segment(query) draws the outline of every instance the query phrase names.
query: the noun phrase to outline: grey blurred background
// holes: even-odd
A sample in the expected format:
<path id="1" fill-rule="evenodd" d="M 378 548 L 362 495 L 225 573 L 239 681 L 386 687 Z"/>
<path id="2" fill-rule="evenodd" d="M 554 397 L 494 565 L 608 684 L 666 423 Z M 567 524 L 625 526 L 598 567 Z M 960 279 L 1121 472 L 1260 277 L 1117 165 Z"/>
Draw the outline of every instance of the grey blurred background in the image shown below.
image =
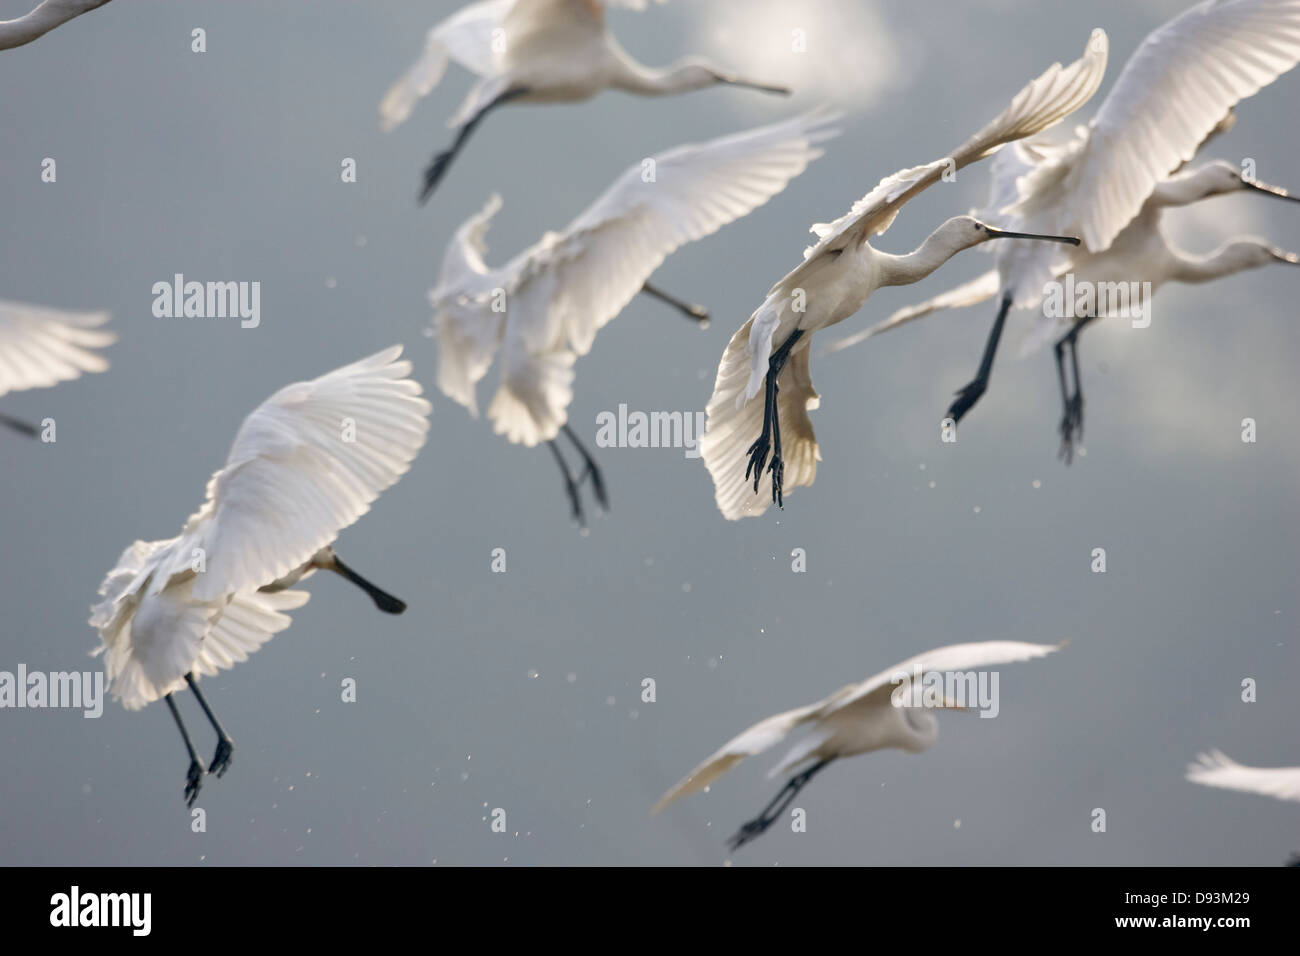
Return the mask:
<path id="1" fill-rule="evenodd" d="M 247 663 L 202 684 L 238 744 L 230 773 L 203 788 L 208 832 L 193 834 L 181 796 L 186 757 L 167 710 L 0 710 L 0 862 L 11 864 L 719 864 L 725 838 L 776 792 L 761 756 L 654 819 L 646 813 L 657 796 L 736 731 L 936 645 L 987 638 L 1072 643 L 1052 658 L 1003 668 L 997 720 L 945 715 L 938 744 L 922 757 L 879 753 L 833 766 L 800 797 L 809 832 L 781 826 L 734 858 L 748 864 L 1280 864 L 1300 843 L 1300 807 L 1184 782 L 1184 763 L 1211 745 L 1255 766 L 1300 764 L 1296 583 L 1300 470 L 1296 396 L 1298 272 L 1278 268 L 1158 294 L 1151 329 L 1097 328 L 1083 338 L 1088 454 L 1068 469 L 1056 459 L 1059 403 L 1050 353 L 1021 361 L 1005 346 L 989 393 L 951 446 L 939 444 L 937 420 L 976 367 L 993 312 L 983 307 L 936 318 L 815 364 L 823 461 L 817 482 L 759 520 L 723 521 L 702 464 L 673 449 L 599 449 L 614 508 L 583 537 L 572 525 L 550 455 L 509 445 L 437 393 L 429 443 L 404 479 L 337 543 L 349 563 L 411 603 L 404 617 L 383 617 L 345 581 L 317 575 L 293 624 Z M 799 87 L 793 101 L 722 89 L 656 101 L 609 93 L 582 105 L 504 109 L 485 122 L 427 209 L 413 202 L 420 175 L 470 80 L 456 67 L 402 128 L 381 135 L 376 104 L 454 3 L 240 2 L 113 3 L 0 58 L 0 297 L 113 313 L 109 372 L 2 399 L 9 415 L 59 421 L 53 446 L 0 434 L 0 670 L 98 667 L 86 618 L 100 580 L 129 541 L 176 535 L 245 415 L 274 390 L 401 341 L 428 390 L 436 367 L 425 297 L 455 227 L 497 189 L 506 200 L 488 241 L 497 262 L 572 219 L 624 167 L 658 150 L 776 120 L 824 100 L 846 108 L 845 134 L 789 189 L 751 216 L 670 257 L 655 281 L 715 311 L 707 331 L 639 296 L 580 362 L 571 422 L 591 440 L 600 410 L 702 410 L 726 339 L 800 256 L 810 223 L 834 218 L 886 173 L 946 154 L 1051 62 L 1076 58 L 1095 25 L 1111 34 L 1111 67 L 1091 114 L 1144 34 L 1188 3 L 947 2 L 924 11 L 904 0 L 686 0 L 608 19 L 629 52 L 656 65 L 691 51 Z M 1208 156 L 1256 159 L 1260 179 L 1300 189 L 1295 73 L 1254 97 Z M 1243 194 L 1172 217 L 1179 241 L 1198 252 L 1245 231 L 1300 250 L 1295 209 Z M 152 317 L 151 285 L 174 274 L 262 282 L 262 323 Z M 984 201 L 988 169 L 977 166 L 911 204 L 879 246 L 908 251 L 940 221 Z M 847 333 L 986 269 L 992 260 L 970 251 L 912 290 L 884 290 L 837 332 Z M 205 758 L 215 742 L 192 698 L 179 701 Z M 808 30 L 809 54 L 788 54 L 792 28 Z M 0 19 L 25 14 L 30 0 L 0 0 Z M 1108 574 L 1089 572 L 1092 548 L 1108 549 Z M 340 183 L 342 158 L 358 160 L 359 184 Z M 1239 441 L 1245 416 L 1259 421 L 1258 444 Z M 38 177 L 45 156 L 58 160 L 57 185 Z M 792 548 L 807 549 L 808 573 L 791 573 Z M 358 702 L 340 702 L 342 678 L 357 679 Z M 192 28 L 207 29 L 207 53 L 190 52 Z M 507 549 L 508 573 L 489 572 L 496 547 Z M 1108 811 L 1107 833 L 1090 832 L 1094 807 Z M 1239 700 L 1246 677 L 1258 680 L 1258 703 Z M 508 833 L 490 831 L 495 807 L 507 810 Z M 657 681 L 657 703 L 640 701 L 644 677 Z"/>

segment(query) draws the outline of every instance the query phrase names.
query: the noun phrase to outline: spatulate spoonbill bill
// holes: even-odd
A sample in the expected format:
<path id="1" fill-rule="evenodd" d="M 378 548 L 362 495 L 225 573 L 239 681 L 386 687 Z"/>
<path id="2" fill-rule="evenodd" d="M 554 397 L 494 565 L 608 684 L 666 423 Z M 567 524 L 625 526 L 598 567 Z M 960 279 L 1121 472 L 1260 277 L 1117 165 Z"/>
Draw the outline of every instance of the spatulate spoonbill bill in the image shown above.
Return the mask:
<path id="1" fill-rule="evenodd" d="M 887 749 L 899 749 L 909 753 L 922 753 L 935 744 L 939 723 L 933 709 L 971 709 L 939 692 L 933 677 L 1044 657 L 1064 646 L 1005 641 L 952 644 L 910 658 L 857 684 L 849 684 L 819 702 L 774 715 L 750 727 L 712 754 L 662 796 L 650 812 L 656 814 L 678 798 L 707 788 L 726 771 L 746 757 L 761 754 L 794 733 L 803 732 L 803 736 L 768 774 L 769 779 L 799 768 L 758 816 L 743 825 L 729 841 L 732 851 L 758 837 L 780 819 L 802 788 L 818 773 L 837 759 Z M 933 706 L 921 689 L 935 688 Z"/>
<path id="2" fill-rule="evenodd" d="M 477 417 L 476 386 L 501 350 L 500 386 L 486 413 L 497 433 L 528 447 L 548 443 L 561 471 L 575 521 L 584 522 L 579 486 L 589 475 L 599 504 L 608 504 L 598 465 L 567 422 L 576 358 L 589 352 L 597 331 L 621 312 L 639 290 L 668 300 L 694 318 L 707 313 L 647 284 L 652 273 L 677 247 L 708 235 L 770 200 L 822 153 L 819 144 L 837 134 L 834 113 L 815 111 L 796 118 L 698 144 L 678 147 L 653 157 L 654 181 L 646 181 L 643 162 L 632 167 L 560 233 L 550 232 L 503 266 L 493 269 L 484 262 L 486 232 L 502 201 L 494 195 L 483 210 L 462 225 L 446 250 L 439 283 L 429 294 L 439 346 L 438 388 Z M 560 432 L 567 434 L 583 461 L 583 471 L 575 478 L 555 442 Z"/>
<path id="3" fill-rule="evenodd" d="M 869 240 L 887 230 L 906 202 L 935 183 L 1014 140 L 1039 132 L 1073 112 L 1093 95 L 1104 72 L 1108 42 L 1103 30 L 1093 31 L 1082 57 L 1067 67 L 1055 64 L 1019 92 L 1008 108 L 946 158 L 889 175 L 836 222 L 811 227 L 819 241 L 805 251 L 803 262 L 773 286 L 764 302 L 731 339 L 720 361 L 700 451 L 714 482 L 716 503 L 728 520 L 761 514 L 770 502 L 782 506 L 784 488 L 812 484 L 820 455 L 808 412 L 820 402 L 811 380 L 808 349 L 814 332 L 850 318 L 879 287 L 917 283 L 962 250 L 993 239 L 1014 237 L 1078 244 L 1074 237 L 1004 231 L 965 215 L 944 222 L 912 253 L 900 256 L 876 251 Z M 759 493 L 766 482 L 769 495 Z"/>
<path id="4" fill-rule="evenodd" d="M 27 15 L 12 20 L 0 21 L 0 51 L 25 45 L 72 19 L 106 4 L 110 0 L 44 0 Z"/>
<path id="5" fill-rule="evenodd" d="M 222 776 L 229 765 L 234 745 L 198 688 L 198 678 L 234 666 L 291 623 L 287 612 L 307 603 L 308 592 L 288 589 L 318 569 L 332 570 L 361 587 L 384 613 L 401 613 L 406 606 L 341 563 L 331 546 L 340 531 L 361 517 L 380 493 L 403 476 L 425 440 L 430 409 L 398 345 L 309 381 L 292 384 L 276 392 L 243 421 L 225 464 L 209 481 L 207 499 L 174 539 L 132 543 L 102 583 L 89 623 L 98 630 L 111 692 L 130 711 L 162 698 L 166 701 L 190 755 L 184 797 L 193 805 L 205 772 L 172 695 L 188 685 L 217 734 L 219 746 L 206 772 Z"/>
<path id="6" fill-rule="evenodd" d="M 719 85 L 747 87 L 771 93 L 788 94 L 789 89 L 748 80 L 697 57 L 687 57 L 663 69 L 639 65 L 618 43 L 605 24 L 606 0 L 489 0 L 464 7 L 431 29 L 421 58 L 388 92 L 380 104 L 381 128 L 390 130 L 408 118 L 416 102 L 436 87 L 451 60 L 481 77 L 448 125 L 458 131 L 452 145 L 436 156 L 426 170 L 419 201 L 426 202 L 466 141 L 490 111 L 508 103 L 548 103 L 584 101 L 609 88 L 646 96 L 672 95 Z M 644 10 L 647 0 L 612 0 L 614 5 Z"/>
<path id="7" fill-rule="evenodd" d="M 37 305 L 0 300 L 0 396 L 13 392 L 51 386 L 77 378 L 83 373 L 102 372 L 109 367 L 108 361 L 92 349 L 104 348 L 117 340 L 114 333 L 100 328 L 110 317 L 107 311 L 86 312 L 59 310 Z M 29 423 L 0 413 L 0 424 L 32 437 L 40 436 L 40 429 Z"/>
<path id="8" fill-rule="evenodd" d="M 899 311 L 882 324 L 832 346 L 832 351 L 939 309 L 972 305 L 998 296 L 1000 305 L 976 377 L 958 392 L 947 415 L 958 422 L 984 394 L 1009 309 L 1037 310 L 1034 326 L 1022 343 L 1026 354 L 1053 340 L 1064 411 L 1060 426 L 1062 458 L 1069 462 L 1082 428 L 1083 404 L 1078 375 L 1077 337 L 1083 328 L 1106 311 L 1093 309 L 1080 316 L 1055 314 L 1044 297 L 1045 286 L 1070 274 L 1091 288 L 1113 288 L 1102 283 L 1157 287 L 1167 281 L 1204 282 L 1272 263 L 1296 264 L 1298 257 L 1252 237 L 1235 237 L 1205 257 L 1178 250 L 1160 230 L 1162 210 L 1229 193 L 1246 192 L 1294 200 L 1286 191 L 1243 176 L 1242 169 L 1220 161 L 1184 170 L 1204 142 L 1233 124 L 1232 106 L 1259 91 L 1300 62 L 1300 0 L 1209 0 L 1186 11 L 1153 31 L 1132 55 L 1092 122 L 1064 143 L 1025 140 L 1002 152 L 993 163 L 990 208 L 975 214 L 1006 229 L 1077 233 L 1084 242 L 1075 250 L 1017 242 L 998 245 L 996 269 L 920 305 Z M 1067 352 L 1075 387 L 1067 387 Z"/>

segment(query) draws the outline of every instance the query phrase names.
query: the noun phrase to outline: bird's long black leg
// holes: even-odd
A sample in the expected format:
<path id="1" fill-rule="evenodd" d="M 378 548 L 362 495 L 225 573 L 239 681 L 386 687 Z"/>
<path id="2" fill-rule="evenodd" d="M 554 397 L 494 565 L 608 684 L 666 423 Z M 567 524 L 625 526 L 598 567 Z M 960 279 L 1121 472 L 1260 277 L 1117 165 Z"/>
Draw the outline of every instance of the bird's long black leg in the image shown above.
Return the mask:
<path id="1" fill-rule="evenodd" d="M 563 457 L 555 440 L 549 440 L 547 443 L 560 469 L 566 492 L 571 504 L 571 516 L 581 527 L 585 528 L 586 524 L 579 493 L 579 482 L 574 477 Z"/>
<path id="2" fill-rule="evenodd" d="M 974 379 L 956 393 L 957 397 L 948 409 L 948 416 L 957 422 L 977 403 L 987 389 L 992 367 L 1008 313 L 1014 297 L 1009 292 L 1004 295 L 994 324 L 987 340 L 980 366 Z"/>
<path id="3" fill-rule="evenodd" d="M 164 698 L 179 729 L 191 760 L 187 773 L 184 795 L 188 807 L 193 807 L 199 793 L 204 769 L 188 732 L 184 724 L 171 694 L 167 694 Z"/>
<path id="4" fill-rule="evenodd" d="M 1078 358 L 1078 337 L 1087 324 L 1096 318 L 1091 315 L 1078 321 L 1067 335 L 1057 342 L 1058 358 L 1058 370 L 1064 383 L 1064 373 L 1061 367 L 1061 351 L 1067 344 L 1070 352 L 1071 367 L 1074 383 L 1073 394 L 1064 397 L 1064 413 L 1060 427 L 1061 445 L 1059 455 L 1067 465 L 1072 462 L 1075 440 L 1083 437 L 1083 401 L 1080 370 Z"/>
<path id="5" fill-rule="evenodd" d="M 640 291 L 654 297 L 680 311 L 688 318 L 700 323 L 704 323 L 709 319 L 710 313 L 705 307 L 687 302 L 663 290 L 647 281 Z"/>
<path id="6" fill-rule="evenodd" d="M 790 778 L 776 796 L 758 816 L 744 824 L 728 841 L 729 848 L 734 851 L 763 833 L 782 817 L 801 789 L 821 770 L 831 763 L 833 758 L 829 758 L 812 765 L 805 770 Z"/>
<path id="7" fill-rule="evenodd" d="M 465 144 L 471 134 L 491 111 L 502 105 L 527 93 L 526 88 L 516 88 L 503 93 L 486 106 L 460 128 L 451 146 L 436 155 L 424 172 L 424 181 L 419 198 L 420 205 L 425 204 L 445 174 L 451 163 Z"/>
<path id="8" fill-rule="evenodd" d="M 333 570 L 365 591 L 380 610 L 390 614 L 399 614 L 405 611 L 407 606 L 405 602 L 379 588 L 342 562 L 335 553 L 333 557 Z"/>
<path id="9" fill-rule="evenodd" d="M 746 453 L 749 459 L 746 472 L 746 480 L 753 472 L 755 493 L 757 493 L 760 479 L 772 444 L 774 433 L 779 432 L 779 423 L 777 419 L 777 397 L 779 376 L 795 344 L 803 335 L 803 329 L 796 329 L 778 349 L 771 354 L 765 382 L 765 399 L 763 428 L 759 438 L 751 445 Z M 776 454 L 769 469 L 773 474 L 773 501 L 780 501 L 782 497 L 781 480 L 784 465 L 780 460 L 780 437 L 776 433 L 775 442 Z"/>
<path id="10" fill-rule="evenodd" d="M 230 763 L 233 751 L 234 741 L 225 730 L 206 701 L 191 673 L 186 673 L 185 678 L 186 682 L 198 701 L 202 709 L 218 736 L 218 746 L 212 762 L 208 768 L 208 772 L 220 777 L 224 775 Z"/>
<path id="11" fill-rule="evenodd" d="M 592 479 L 593 492 L 602 509 L 608 512 L 609 508 L 608 497 L 601 470 L 588 450 L 583 444 L 570 426 L 566 423 L 562 428 L 563 433 L 569 438 L 583 460 L 585 465 L 584 471 L 577 480 L 579 485 L 588 477 Z"/>
<path id="12" fill-rule="evenodd" d="M 0 413 L 0 424 L 33 438 L 38 438 L 40 435 L 40 429 L 24 421 Z"/>

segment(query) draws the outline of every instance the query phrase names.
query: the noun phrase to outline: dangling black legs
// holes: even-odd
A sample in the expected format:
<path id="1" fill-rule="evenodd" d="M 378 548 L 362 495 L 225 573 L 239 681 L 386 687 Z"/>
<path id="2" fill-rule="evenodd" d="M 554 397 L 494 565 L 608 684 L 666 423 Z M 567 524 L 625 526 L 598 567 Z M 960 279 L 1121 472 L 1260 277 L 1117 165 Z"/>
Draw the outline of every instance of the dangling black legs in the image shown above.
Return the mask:
<path id="1" fill-rule="evenodd" d="M 191 673 L 185 675 L 186 682 L 198 701 L 202 709 L 218 736 L 218 743 L 215 755 L 208 769 L 209 773 L 214 774 L 219 778 L 223 776 L 229 766 L 233 752 L 234 741 L 225 730 L 206 701 Z"/>
<path id="2" fill-rule="evenodd" d="M 164 698 L 179 729 L 190 757 L 190 764 L 187 773 L 184 795 L 188 807 L 193 807 L 201 788 L 201 783 L 204 769 L 194 746 L 173 699 L 172 694 L 167 694 Z"/>
<path id="3" fill-rule="evenodd" d="M 584 462 L 584 468 L 581 474 L 575 477 L 569 468 L 554 439 L 547 442 L 560 469 L 566 492 L 570 502 L 572 518 L 582 527 L 586 527 L 585 516 L 579 492 L 581 484 L 588 478 L 592 480 L 593 493 L 600 507 L 605 511 L 609 511 L 609 501 L 601 470 L 590 453 L 569 425 L 565 423 L 560 430 L 567 436 Z"/>
<path id="4" fill-rule="evenodd" d="M 420 205 L 425 204 L 445 174 L 451 163 L 465 144 L 469 137 L 491 110 L 528 93 L 527 89 L 519 88 L 504 92 L 480 111 L 460 128 L 455 139 L 450 147 L 436 155 L 424 172 L 424 181 L 419 197 Z"/>
<path id="5" fill-rule="evenodd" d="M 742 825 L 738 831 L 728 841 L 729 848 L 734 851 L 762 834 L 781 818 L 800 790 L 821 770 L 831 763 L 834 758 L 828 758 L 812 765 L 789 779 L 783 787 L 758 816 Z"/>
<path id="6" fill-rule="evenodd" d="M 28 423 L 1 413 L 0 414 L 0 424 L 8 427 L 20 433 L 32 438 L 38 438 L 40 435 L 40 429 Z"/>
<path id="7" fill-rule="evenodd" d="M 704 307 L 687 302 L 653 285 L 647 281 L 642 288 L 642 292 L 660 300 L 683 313 L 686 317 L 700 323 L 708 322 L 710 312 Z"/>
<path id="8" fill-rule="evenodd" d="M 1077 343 L 1079 335 L 1086 325 L 1094 320 L 1094 315 L 1079 320 L 1070 331 L 1057 342 L 1054 347 L 1063 404 L 1063 415 L 1059 428 L 1061 446 L 1058 455 L 1068 465 L 1072 462 L 1075 440 L 1083 437 L 1083 401 Z M 1073 394 L 1067 389 L 1064 363 L 1064 354 L 1068 346 L 1074 385 Z"/>
<path id="9" fill-rule="evenodd" d="M 979 368 L 974 379 L 956 393 L 957 397 L 948 409 L 948 416 L 957 422 L 974 406 L 986 391 L 989 381 L 994 360 L 1008 313 L 1014 298 L 1009 291 L 1004 295 L 994 324 L 989 335 Z"/>
<path id="10" fill-rule="evenodd" d="M 751 445 L 746 453 L 749 459 L 745 476 L 747 480 L 753 474 L 755 494 L 757 491 L 770 448 L 775 450 L 768 469 L 772 474 L 772 501 L 783 508 L 783 465 L 777 397 L 779 389 L 778 378 L 794 346 L 803 334 L 803 329 L 796 329 L 779 348 L 772 353 L 765 382 L 765 399 L 763 428 L 759 438 Z"/>

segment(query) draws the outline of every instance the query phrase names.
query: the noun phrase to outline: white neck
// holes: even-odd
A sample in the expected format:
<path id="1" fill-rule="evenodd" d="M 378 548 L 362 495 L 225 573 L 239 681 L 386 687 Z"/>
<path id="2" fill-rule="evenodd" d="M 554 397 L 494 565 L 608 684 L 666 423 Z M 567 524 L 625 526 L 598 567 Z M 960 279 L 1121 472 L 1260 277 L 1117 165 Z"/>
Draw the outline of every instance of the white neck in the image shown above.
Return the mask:
<path id="1" fill-rule="evenodd" d="M 105 4 L 110 0 L 46 0 L 25 16 L 12 20 L 0 21 L 0 50 L 15 48 L 31 42 L 65 22 Z"/>
<path id="2" fill-rule="evenodd" d="M 1176 281 L 1187 283 L 1199 283 L 1208 282 L 1254 268 L 1259 267 L 1264 264 L 1256 260 L 1246 258 L 1242 253 L 1242 240 L 1228 242 L 1211 253 L 1201 256 L 1193 255 L 1173 249 L 1175 263 L 1171 277 Z"/>
<path id="3" fill-rule="evenodd" d="M 920 247 L 910 253 L 900 256 L 874 250 L 878 263 L 879 286 L 910 285 L 927 277 L 962 249 L 953 247 L 952 241 L 945 233 L 944 227 L 940 227 L 925 240 Z"/>
<path id="4" fill-rule="evenodd" d="M 610 35 L 607 44 L 613 59 L 613 73 L 611 85 L 626 92 L 649 96 L 668 95 L 692 91 L 713 85 L 716 81 L 702 66 L 691 61 L 683 60 L 664 68 L 649 67 L 640 63 L 618 45 Z"/>

